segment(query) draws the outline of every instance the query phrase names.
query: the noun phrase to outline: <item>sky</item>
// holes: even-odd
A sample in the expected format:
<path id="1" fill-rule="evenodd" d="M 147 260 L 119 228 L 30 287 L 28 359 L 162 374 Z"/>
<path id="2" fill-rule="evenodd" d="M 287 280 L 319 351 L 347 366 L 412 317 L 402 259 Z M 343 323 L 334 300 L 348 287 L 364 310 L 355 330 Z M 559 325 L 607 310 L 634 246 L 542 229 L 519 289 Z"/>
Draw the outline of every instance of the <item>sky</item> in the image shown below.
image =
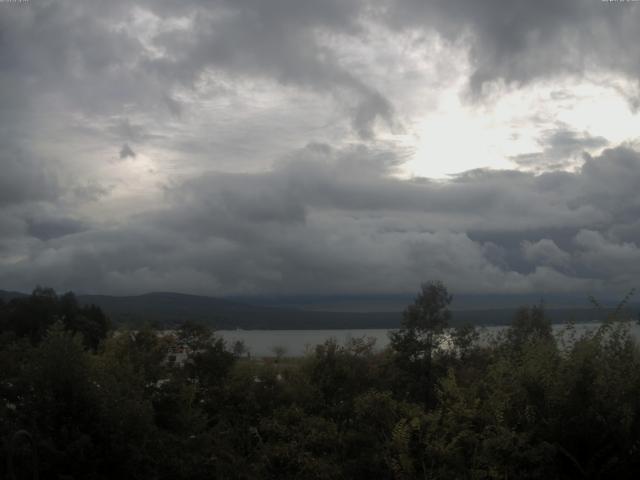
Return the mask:
<path id="1" fill-rule="evenodd" d="M 424 280 L 442 280 L 453 293 L 587 293 L 622 296 L 635 286 L 640 273 L 640 53 L 639 2 L 588 0 L 396 0 L 109 0 L 30 0 L 0 4 L 0 289 L 30 291 L 38 284 L 85 293 L 124 294 L 165 291 L 212 295 L 295 294 L 378 294 L 414 292 Z"/>

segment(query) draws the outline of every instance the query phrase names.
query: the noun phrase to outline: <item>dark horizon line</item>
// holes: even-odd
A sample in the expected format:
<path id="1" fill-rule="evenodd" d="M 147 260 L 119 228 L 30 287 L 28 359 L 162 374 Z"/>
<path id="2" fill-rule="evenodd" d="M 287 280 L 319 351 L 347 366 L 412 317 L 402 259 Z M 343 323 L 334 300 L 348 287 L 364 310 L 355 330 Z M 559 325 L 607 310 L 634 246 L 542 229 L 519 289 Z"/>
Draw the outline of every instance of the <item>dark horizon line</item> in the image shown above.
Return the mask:
<path id="1" fill-rule="evenodd" d="M 415 298 L 416 291 L 400 293 L 352 293 L 348 292 L 338 293 L 245 293 L 216 295 L 164 290 L 122 294 L 92 293 L 83 292 L 72 289 L 59 290 L 53 287 L 38 285 L 29 292 L 0 288 L 1 293 L 29 296 L 37 287 L 52 288 L 58 294 L 71 292 L 80 297 L 105 297 L 132 298 L 150 296 L 174 296 L 204 298 L 233 301 L 254 300 L 294 302 L 317 301 L 375 300 L 388 301 L 394 300 L 403 301 Z M 451 290 L 454 304 L 456 299 L 473 300 L 493 298 L 516 299 L 525 299 L 536 302 L 544 302 L 548 300 L 573 300 L 588 303 L 592 292 L 536 292 L 520 293 L 502 292 L 480 293 L 457 293 Z M 625 296 L 617 296 L 610 294 L 594 296 L 599 301 L 620 301 Z M 632 296 L 630 302 L 635 303 Z"/>

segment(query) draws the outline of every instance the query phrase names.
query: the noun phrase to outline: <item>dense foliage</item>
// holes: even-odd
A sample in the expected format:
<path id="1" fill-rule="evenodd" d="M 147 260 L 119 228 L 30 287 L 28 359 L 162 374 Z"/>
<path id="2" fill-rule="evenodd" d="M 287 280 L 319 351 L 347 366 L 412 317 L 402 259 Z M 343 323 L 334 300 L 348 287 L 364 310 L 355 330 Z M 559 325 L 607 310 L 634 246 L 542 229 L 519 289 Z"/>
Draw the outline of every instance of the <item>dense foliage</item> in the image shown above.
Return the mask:
<path id="1" fill-rule="evenodd" d="M 406 309 L 402 328 L 392 336 L 391 346 L 380 353 L 368 339 L 355 339 L 343 346 L 329 340 L 304 358 L 247 359 L 241 345 L 228 346 L 204 327 L 185 325 L 174 339 L 148 328 L 126 332 L 108 333 L 106 320 L 98 308 L 78 306 L 71 294 L 58 297 L 51 290 L 37 289 L 32 296 L 0 305 L 0 415 L 1 457 L 5 457 L 15 432 L 26 429 L 37 444 L 40 478 L 109 479 L 282 479 L 635 478 L 640 468 L 640 353 L 624 322 L 611 318 L 586 334 L 578 335 L 569 324 L 561 338 L 554 335 L 541 307 L 523 308 L 507 331 L 493 339 L 480 339 L 474 328 L 447 329 L 450 295 L 441 283 L 424 284 L 414 304 Z M 31 469 L 29 448 L 24 444 L 13 451 L 15 475 L 27 479 Z M 168 354 L 179 343 L 192 352 L 184 367 L 167 362 Z"/>

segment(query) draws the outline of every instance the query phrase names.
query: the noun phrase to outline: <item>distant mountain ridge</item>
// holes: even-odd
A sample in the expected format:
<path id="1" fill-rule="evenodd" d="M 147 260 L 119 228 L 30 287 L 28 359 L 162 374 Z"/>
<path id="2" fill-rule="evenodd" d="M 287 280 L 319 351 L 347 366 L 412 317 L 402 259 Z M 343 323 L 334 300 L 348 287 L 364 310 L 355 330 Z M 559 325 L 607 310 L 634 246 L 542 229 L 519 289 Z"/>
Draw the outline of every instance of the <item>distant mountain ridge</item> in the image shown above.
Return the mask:
<path id="1" fill-rule="evenodd" d="M 77 298 L 82 303 L 93 303 L 104 309 L 114 320 L 125 323 L 154 322 L 166 325 L 176 324 L 187 320 L 209 324 L 218 329 L 297 329 L 344 328 L 348 324 L 348 328 L 387 328 L 399 325 L 400 315 L 387 312 L 362 313 L 342 312 L 321 312 L 305 311 L 293 308 L 283 308 L 251 304 L 219 298 L 167 292 L 156 292 L 137 296 L 124 297 L 93 295 L 82 295 Z"/>
<path id="2" fill-rule="evenodd" d="M 306 329 L 375 328 L 393 328 L 399 325 L 400 313 L 380 312 L 365 313 L 343 312 L 325 312 L 305 311 L 293 308 L 281 308 L 249 304 L 220 298 L 170 292 L 154 292 L 146 294 L 127 296 L 93 295 L 76 295 L 80 304 L 96 304 L 116 323 L 135 325 L 149 323 L 164 327 L 174 326 L 184 321 L 192 321 L 207 324 L 219 329 Z M 6 301 L 12 298 L 27 296 L 24 293 L 0 291 L 0 297 Z"/>
<path id="3" fill-rule="evenodd" d="M 112 320 L 119 324 L 138 325 L 149 323 L 164 327 L 174 326 L 186 320 L 208 324 L 218 329 L 350 329 L 395 328 L 399 326 L 403 309 L 414 299 L 411 295 L 359 295 L 327 296 L 239 297 L 221 298 L 171 292 L 152 292 L 146 294 L 127 296 L 95 295 L 77 295 L 80 304 L 95 304 L 102 308 Z M 501 325 L 510 323 L 518 306 L 539 303 L 535 295 L 524 296 L 487 296 L 461 295 L 454 298 L 452 306 L 452 324 Z M 551 301 L 545 303 L 547 314 L 553 322 L 573 321 L 592 321 L 602 319 L 603 313 L 589 306 L 586 299 L 577 304 L 577 298 L 552 296 Z M 23 293 L 0 290 L 0 298 L 5 301 L 28 295 Z M 637 316 L 638 304 L 629 304 L 631 315 Z M 607 306 L 616 304 L 603 301 Z"/>
<path id="4" fill-rule="evenodd" d="M 28 294 L 19 292 L 11 291 L 0 290 L 0 300 L 7 301 L 8 301 L 14 298 L 19 298 L 28 296 Z"/>
<path id="5" fill-rule="evenodd" d="M 364 294 L 343 294 L 339 295 L 258 295 L 232 296 L 227 298 L 233 301 L 258 305 L 311 310 L 336 311 L 401 311 L 414 300 L 416 294 L 382 294 L 378 295 Z M 480 310 L 511 309 L 526 305 L 532 305 L 542 303 L 546 306 L 553 309 L 564 308 L 591 308 L 586 294 L 545 294 L 541 293 L 521 294 L 454 294 L 451 307 L 453 311 L 472 310 Z M 604 305 L 615 306 L 618 301 L 602 297 L 599 301 Z"/>

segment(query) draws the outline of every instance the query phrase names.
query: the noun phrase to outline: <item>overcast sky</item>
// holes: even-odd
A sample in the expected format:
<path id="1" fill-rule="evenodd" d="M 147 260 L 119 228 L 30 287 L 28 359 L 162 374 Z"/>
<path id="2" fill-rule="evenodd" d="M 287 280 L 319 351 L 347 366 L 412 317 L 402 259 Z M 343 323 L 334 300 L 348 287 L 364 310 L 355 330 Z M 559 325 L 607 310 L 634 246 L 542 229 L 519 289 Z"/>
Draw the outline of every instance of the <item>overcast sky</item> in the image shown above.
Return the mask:
<path id="1" fill-rule="evenodd" d="M 440 278 L 455 293 L 589 292 L 621 296 L 640 279 L 640 27 L 638 3 L 597 0 L 380 0 L 126 0 L 32 0 L 0 6 L 0 289 L 30 290 L 37 284 L 91 293 L 134 294 L 159 290 L 202 294 L 395 293 L 416 291 L 421 281 Z"/>

